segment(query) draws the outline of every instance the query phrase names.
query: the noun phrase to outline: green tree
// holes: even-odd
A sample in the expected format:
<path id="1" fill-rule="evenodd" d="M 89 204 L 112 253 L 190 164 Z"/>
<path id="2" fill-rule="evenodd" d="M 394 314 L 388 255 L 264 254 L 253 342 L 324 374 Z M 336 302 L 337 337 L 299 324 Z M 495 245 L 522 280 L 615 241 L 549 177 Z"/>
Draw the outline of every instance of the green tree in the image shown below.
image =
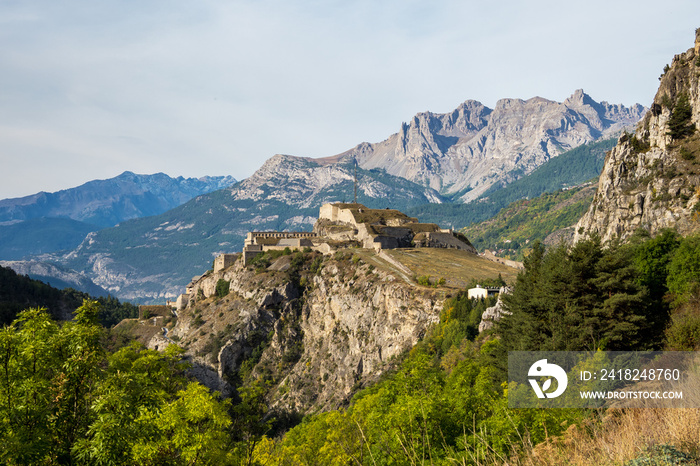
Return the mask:
<path id="1" fill-rule="evenodd" d="M 48 454 L 52 446 L 52 438 L 51 425 L 47 421 L 53 413 L 53 405 L 51 396 L 52 380 L 60 366 L 60 361 L 54 347 L 59 328 L 51 319 L 45 309 L 30 309 L 21 312 L 13 324 L 0 330 L 0 366 L 2 370 L 0 382 L 0 416 L 3 447 L 0 451 L 0 460 L 5 463 L 34 464 L 41 462 Z"/>
<path id="2" fill-rule="evenodd" d="M 689 98 L 686 93 L 680 93 L 677 97 L 676 101 L 668 121 L 669 135 L 674 139 L 680 139 L 692 135 L 695 130 L 695 126 L 692 122 L 692 108 L 690 104 Z"/>
<path id="3" fill-rule="evenodd" d="M 131 461 L 129 453 L 140 434 L 136 421 L 143 411 L 159 409 L 162 405 L 175 401 L 177 392 L 186 387 L 188 381 L 184 374 L 188 365 L 181 360 L 183 350 L 172 344 L 163 353 L 146 349 L 138 343 L 134 343 L 108 356 L 108 364 L 102 382 L 95 390 L 92 408 L 93 420 L 86 434 L 76 445 L 73 450 L 76 457 L 83 462 L 107 465 L 136 464 Z"/>
<path id="4" fill-rule="evenodd" d="M 647 289 L 639 284 L 631 249 L 612 244 L 603 250 L 599 237 L 577 243 L 571 250 L 562 245 L 545 253 L 542 245 L 535 245 L 532 254 L 525 262 L 525 270 L 518 277 L 512 294 L 504 296 L 504 304 L 512 314 L 505 317 L 497 327 L 504 343 L 503 350 L 592 350 L 603 348 L 611 350 L 636 348 L 643 342 L 650 345 L 661 343 L 662 328 L 652 328 L 646 318 L 649 312 Z"/>
<path id="5" fill-rule="evenodd" d="M 268 407 L 265 398 L 267 388 L 262 380 L 258 379 L 252 383 L 238 389 L 240 401 L 232 410 L 233 420 L 231 427 L 231 437 L 236 441 L 235 452 L 240 465 L 253 465 L 253 452 L 257 444 L 271 429 L 274 419 L 266 418 Z"/>
<path id="6" fill-rule="evenodd" d="M 91 421 L 92 392 L 100 377 L 100 366 L 106 357 L 99 343 L 104 330 L 98 323 L 99 305 L 94 301 L 85 300 L 83 304 L 76 312 L 75 320 L 60 326 L 50 318 L 45 309 L 30 309 L 22 312 L 14 322 L 0 331 L 0 365 L 3 369 L 0 382 L 3 394 L 0 404 L 0 427 L 4 442 L 0 457 L 5 463 L 36 464 L 44 462 L 64 464 L 72 462 L 71 451 L 76 441 L 84 435 Z"/>
<path id="7" fill-rule="evenodd" d="M 232 422 L 227 412 L 229 401 L 220 402 L 203 386 L 194 382 L 187 385 L 186 389 L 178 392 L 175 401 L 164 403 L 155 408 L 142 410 L 139 416 L 135 421 L 137 433 L 131 452 L 136 465 L 160 465 L 164 464 L 181 465 L 219 465 L 234 464 L 229 449 L 229 437 L 226 431 Z"/>

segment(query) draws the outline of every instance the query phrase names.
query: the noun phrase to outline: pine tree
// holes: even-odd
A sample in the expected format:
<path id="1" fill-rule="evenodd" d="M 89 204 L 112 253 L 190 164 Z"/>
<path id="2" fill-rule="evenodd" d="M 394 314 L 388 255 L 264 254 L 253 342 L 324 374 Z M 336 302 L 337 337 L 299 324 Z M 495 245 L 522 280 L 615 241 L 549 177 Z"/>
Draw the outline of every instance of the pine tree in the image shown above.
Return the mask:
<path id="1" fill-rule="evenodd" d="M 692 108 L 687 94 L 681 92 L 678 96 L 670 117 L 668 123 L 669 130 L 667 134 L 677 140 L 692 135 L 695 130 L 695 125 L 691 122 L 692 114 Z"/>

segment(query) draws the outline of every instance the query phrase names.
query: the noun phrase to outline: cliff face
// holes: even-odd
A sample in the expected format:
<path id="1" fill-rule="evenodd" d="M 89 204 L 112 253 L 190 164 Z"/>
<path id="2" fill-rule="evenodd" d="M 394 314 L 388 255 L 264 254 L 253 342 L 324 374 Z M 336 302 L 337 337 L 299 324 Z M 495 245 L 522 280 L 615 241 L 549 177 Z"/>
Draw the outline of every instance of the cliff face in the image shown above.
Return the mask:
<path id="1" fill-rule="evenodd" d="M 391 359 L 416 344 L 428 327 L 437 320 L 445 298 L 444 291 L 408 283 L 392 272 L 389 264 L 372 266 L 350 253 L 339 253 L 332 257 L 312 253 L 296 253 L 244 267 L 241 261 L 220 272 L 207 274 L 194 284 L 190 306 L 179 313 L 177 322 L 167 333 L 150 339 L 149 346 L 156 347 L 174 341 L 185 348 L 195 364 L 195 375 L 211 387 L 230 394 L 238 384 L 261 378 L 269 382 L 268 403 L 283 411 L 306 411 L 333 408 L 347 401 L 358 388 L 375 379 L 391 364 Z M 215 296 L 216 284 L 227 280 L 230 293 L 221 299 Z"/>
<path id="2" fill-rule="evenodd" d="M 628 238 L 638 228 L 643 228 L 653 234 L 664 228 L 674 228 L 684 235 L 700 229 L 698 214 L 700 207 L 700 136 L 696 130 L 700 122 L 700 54 L 697 47 L 674 57 L 671 66 L 665 69 L 651 109 L 637 126 L 635 135 L 622 135 L 617 145 L 608 155 L 599 180 L 597 192 L 589 209 L 577 224 L 574 242 L 592 233 L 598 233 L 604 240 Z"/>

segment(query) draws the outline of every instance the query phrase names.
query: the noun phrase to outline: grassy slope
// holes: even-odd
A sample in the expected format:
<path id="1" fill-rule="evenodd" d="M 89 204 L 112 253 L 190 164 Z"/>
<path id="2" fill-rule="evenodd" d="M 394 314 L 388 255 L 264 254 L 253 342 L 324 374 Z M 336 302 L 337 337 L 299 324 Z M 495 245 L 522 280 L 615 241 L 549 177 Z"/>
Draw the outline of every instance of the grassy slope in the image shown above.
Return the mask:
<path id="1" fill-rule="evenodd" d="M 474 279 L 479 280 L 490 278 L 496 278 L 500 274 L 505 281 L 509 283 L 514 282 L 519 270 L 494 262 L 464 251 L 453 249 L 423 248 L 414 249 L 397 249 L 384 251 L 391 257 L 409 269 L 412 273 L 411 277 L 400 271 L 396 267 L 379 257 L 371 250 L 359 249 L 352 252 L 359 255 L 365 262 L 392 272 L 402 278 L 411 280 L 417 276 L 429 276 L 433 282 L 444 278 L 446 287 L 458 289 L 462 289 Z"/>

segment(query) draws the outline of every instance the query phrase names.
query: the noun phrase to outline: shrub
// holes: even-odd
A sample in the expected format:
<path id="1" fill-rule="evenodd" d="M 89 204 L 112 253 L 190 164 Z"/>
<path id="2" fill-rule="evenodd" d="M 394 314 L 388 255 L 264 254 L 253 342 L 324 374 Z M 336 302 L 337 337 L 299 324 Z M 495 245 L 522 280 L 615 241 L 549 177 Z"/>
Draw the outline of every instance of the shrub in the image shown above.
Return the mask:
<path id="1" fill-rule="evenodd" d="M 692 151 L 685 147 L 681 147 L 679 150 L 679 153 L 682 159 L 690 161 L 694 159 L 694 155 Z"/>
<path id="2" fill-rule="evenodd" d="M 430 281 L 430 276 L 426 275 L 422 275 L 424 276 L 420 276 L 416 277 L 416 282 L 421 285 L 424 286 L 430 286 L 432 285 Z"/>
<path id="3" fill-rule="evenodd" d="M 667 346 L 673 350 L 680 351 L 692 351 L 700 347 L 700 317 L 689 315 L 674 316 L 673 322 L 666 331 Z"/>
<path id="4" fill-rule="evenodd" d="M 669 96 L 668 94 L 664 94 L 661 99 L 661 105 L 669 110 L 673 109 L 673 102 Z"/>
<path id="5" fill-rule="evenodd" d="M 323 260 L 321 256 L 319 256 L 314 259 L 310 266 L 310 271 L 314 274 L 319 274 L 322 267 L 322 262 Z"/>
<path id="6" fill-rule="evenodd" d="M 683 239 L 674 254 L 668 265 L 668 269 L 667 286 L 669 291 L 675 299 L 677 304 L 687 301 L 695 295 L 700 294 L 700 236 L 691 236 Z"/>
<path id="7" fill-rule="evenodd" d="M 226 296 L 229 294 L 230 290 L 230 282 L 222 278 L 217 281 L 215 292 L 217 297 L 221 298 Z"/>

